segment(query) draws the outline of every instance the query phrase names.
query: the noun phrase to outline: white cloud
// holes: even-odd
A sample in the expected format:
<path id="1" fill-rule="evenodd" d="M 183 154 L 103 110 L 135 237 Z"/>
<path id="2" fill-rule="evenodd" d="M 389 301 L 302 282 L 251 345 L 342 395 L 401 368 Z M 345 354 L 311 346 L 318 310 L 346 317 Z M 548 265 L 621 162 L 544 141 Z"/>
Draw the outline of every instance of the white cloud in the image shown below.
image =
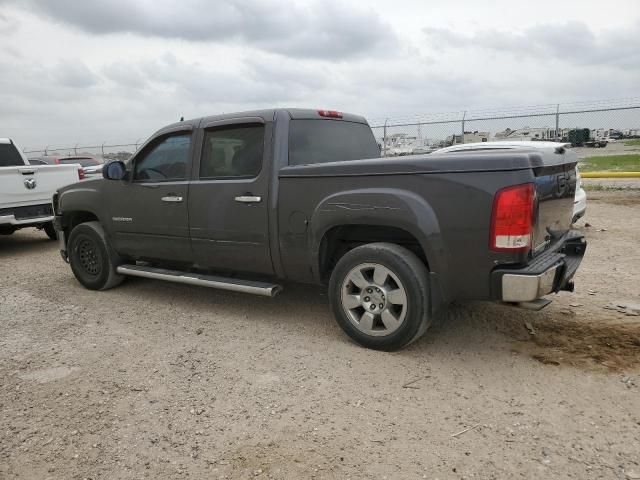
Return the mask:
<path id="1" fill-rule="evenodd" d="M 564 63 L 588 66 L 605 65 L 634 70 L 640 73 L 640 22 L 634 22 L 627 28 L 609 29 L 596 33 L 583 22 L 570 21 L 563 23 L 543 23 L 515 31 L 488 29 L 469 34 L 459 33 L 451 29 L 430 27 L 423 29 L 430 41 L 446 49 L 462 49 L 487 50 L 519 57 L 531 57 L 541 59 L 550 58 L 561 59 Z"/>
<path id="2" fill-rule="evenodd" d="M 0 0 L 0 136 L 12 136 L 24 145 L 118 142 L 136 140 L 179 118 L 279 106 L 329 108 L 360 113 L 374 119 L 454 110 L 638 96 L 640 77 L 638 11 L 634 3 L 620 0 L 620 5 L 609 5 L 609 11 L 621 11 L 626 4 L 624 14 L 600 18 L 601 6 L 595 1 L 557 4 L 546 0 L 525 15 L 508 8 L 513 2 L 497 0 L 489 10 L 475 2 L 452 1 L 429 6 L 418 0 L 369 0 L 367 8 L 317 0 L 299 0 L 295 3 L 261 0 L 226 2 L 224 8 L 203 0 L 177 2 L 141 0 L 58 2 Z M 548 8 L 557 8 L 559 20 L 549 20 Z"/>
<path id="3" fill-rule="evenodd" d="M 365 54 L 373 50 L 382 43 L 394 42 L 394 36 L 390 26 L 381 20 L 380 16 L 371 10 L 358 8 L 349 3 L 336 0 L 318 0 L 302 5 L 283 0 L 233 0 L 222 2 L 213 2 L 206 0 L 185 0 L 178 3 L 170 0 L 141 1 L 133 2 L 126 0 L 89 0 L 80 2 L 73 0 L 30 0 L 16 3 L 52 20 L 73 26 L 91 34 L 129 33 L 160 38 L 196 41 L 240 42 L 259 49 L 296 57 L 331 59 L 348 58 Z"/>

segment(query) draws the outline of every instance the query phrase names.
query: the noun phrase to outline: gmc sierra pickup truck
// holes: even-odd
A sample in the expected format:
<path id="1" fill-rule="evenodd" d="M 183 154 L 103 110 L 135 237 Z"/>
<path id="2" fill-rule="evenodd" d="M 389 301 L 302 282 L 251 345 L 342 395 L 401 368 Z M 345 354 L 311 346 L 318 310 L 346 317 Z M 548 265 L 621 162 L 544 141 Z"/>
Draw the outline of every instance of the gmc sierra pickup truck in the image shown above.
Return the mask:
<path id="1" fill-rule="evenodd" d="M 0 138 L 0 235 L 9 235 L 22 228 L 33 227 L 43 230 L 54 241 L 57 237 L 52 222 L 53 218 L 52 197 L 57 188 L 76 182 L 84 175 L 78 165 L 34 166 L 29 163 L 15 143 L 10 138 Z"/>
<path id="2" fill-rule="evenodd" d="M 550 151 L 529 150 L 479 151 L 384 158 L 364 117 L 327 110 L 275 109 L 214 116 L 175 123 L 156 132 L 128 162 L 112 162 L 103 168 L 103 178 L 61 188 L 54 196 L 55 222 L 63 255 L 80 284 L 99 291 L 119 284 L 128 275 L 274 296 L 286 281 L 326 285 L 335 319 L 349 336 L 364 347 L 386 350 L 399 349 L 423 334 L 441 309 L 454 300 L 490 300 L 537 307 L 548 303 L 542 296 L 573 288 L 572 279 L 586 250 L 585 238 L 570 229 L 576 182 L 576 155 L 562 146 Z"/>

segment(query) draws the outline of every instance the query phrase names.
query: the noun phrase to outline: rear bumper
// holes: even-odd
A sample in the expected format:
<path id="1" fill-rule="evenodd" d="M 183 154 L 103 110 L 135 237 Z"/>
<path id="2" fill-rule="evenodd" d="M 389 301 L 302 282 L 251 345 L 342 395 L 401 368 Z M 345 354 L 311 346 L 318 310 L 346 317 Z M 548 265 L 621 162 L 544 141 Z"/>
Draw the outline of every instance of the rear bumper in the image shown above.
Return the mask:
<path id="1" fill-rule="evenodd" d="M 16 219 L 14 215 L 0 215 L 0 225 L 24 226 L 33 225 L 38 225 L 46 223 L 52 221 L 54 217 L 50 216 L 35 217 L 23 219 Z"/>
<path id="2" fill-rule="evenodd" d="M 44 224 L 53 220 L 53 211 L 50 203 L 45 203 L 43 204 L 25 205 L 10 207 L 12 208 L 0 208 L 0 225 L 10 225 L 18 227 L 24 226 Z"/>
<path id="3" fill-rule="evenodd" d="M 571 230 L 562 242 L 537 257 L 524 267 L 500 267 L 491 272 L 492 296 L 495 300 L 506 302 L 529 302 L 540 298 L 550 293 L 556 293 L 562 290 L 573 291 L 572 279 L 582 261 L 587 245 L 583 236 L 577 232 Z"/>

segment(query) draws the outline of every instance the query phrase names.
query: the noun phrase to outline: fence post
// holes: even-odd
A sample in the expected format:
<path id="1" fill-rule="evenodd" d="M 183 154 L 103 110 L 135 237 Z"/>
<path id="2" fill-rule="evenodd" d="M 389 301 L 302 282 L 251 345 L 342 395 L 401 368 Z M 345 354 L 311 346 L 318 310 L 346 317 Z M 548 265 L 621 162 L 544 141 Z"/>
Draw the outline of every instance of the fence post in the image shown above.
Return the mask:
<path id="1" fill-rule="evenodd" d="M 48 146 L 45 146 L 44 151 L 44 156 L 47 156 L 48 154 L 47 152 Z"/>
<path id="2" fill-rule="evenodd" d="M 78 156 L 76 155 L 78 155 L 77 150 L 78 144 L 76 143 L 74 147 L 74 155 Z"/>
<path id="3" fill-rule="evenodd" d="M 386 156 L 387 150 L 387 125 L 388 119 L 389 118 L 385 119 L 383 130 L 383 144 L 382 148 L 383 152 L 383 156 Z"/>
<path id="4" fill-rule="evenodd" d="M 104 158 L 104 146 L 106 142 L 106 141 L 102 143 L 101 148 L 102 154 L 103 160 Z"/>
<path id="5" fill-rule="evenodd" d="M 467 111 L 464 111 L 461 123 L 462 130 L 461 133 L 461 143 L 464 144 L 465 125 L 465 120 Z M 454 142 L 452 143 L 456 144 L 455 139 L 455 134 L 454 136 Z"/>
<path id="6" fill-rule="evenodd" d="M 555 141 L 559 141 L 559 110 L 560 104 L 557 104 L 555 119 L 556 119 L 555 130 Z"/>

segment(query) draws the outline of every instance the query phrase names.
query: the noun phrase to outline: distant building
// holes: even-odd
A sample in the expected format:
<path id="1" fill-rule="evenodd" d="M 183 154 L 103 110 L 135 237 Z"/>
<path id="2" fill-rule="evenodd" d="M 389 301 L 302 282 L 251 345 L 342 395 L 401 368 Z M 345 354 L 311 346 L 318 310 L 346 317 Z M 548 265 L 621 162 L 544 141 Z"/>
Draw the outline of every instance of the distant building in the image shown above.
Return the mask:
<path id="1" fill-rule="evenodd" d="M 551 141 L 556 139 L 556 130 L 548 127 L 525 127 L 520 129 L 512 130 L 508 128 L 501 132 L 497 132 L 493 138 L 496 141 L 506 140 L 511 141 Z"/>
<path id="2" fill-rule="evenodd" d="M 490 132 L 483 132 L 476 131 L 472 132 L 464 132 L 463 143 L 470 143 L 487 142 L 490 136 Z"/>

